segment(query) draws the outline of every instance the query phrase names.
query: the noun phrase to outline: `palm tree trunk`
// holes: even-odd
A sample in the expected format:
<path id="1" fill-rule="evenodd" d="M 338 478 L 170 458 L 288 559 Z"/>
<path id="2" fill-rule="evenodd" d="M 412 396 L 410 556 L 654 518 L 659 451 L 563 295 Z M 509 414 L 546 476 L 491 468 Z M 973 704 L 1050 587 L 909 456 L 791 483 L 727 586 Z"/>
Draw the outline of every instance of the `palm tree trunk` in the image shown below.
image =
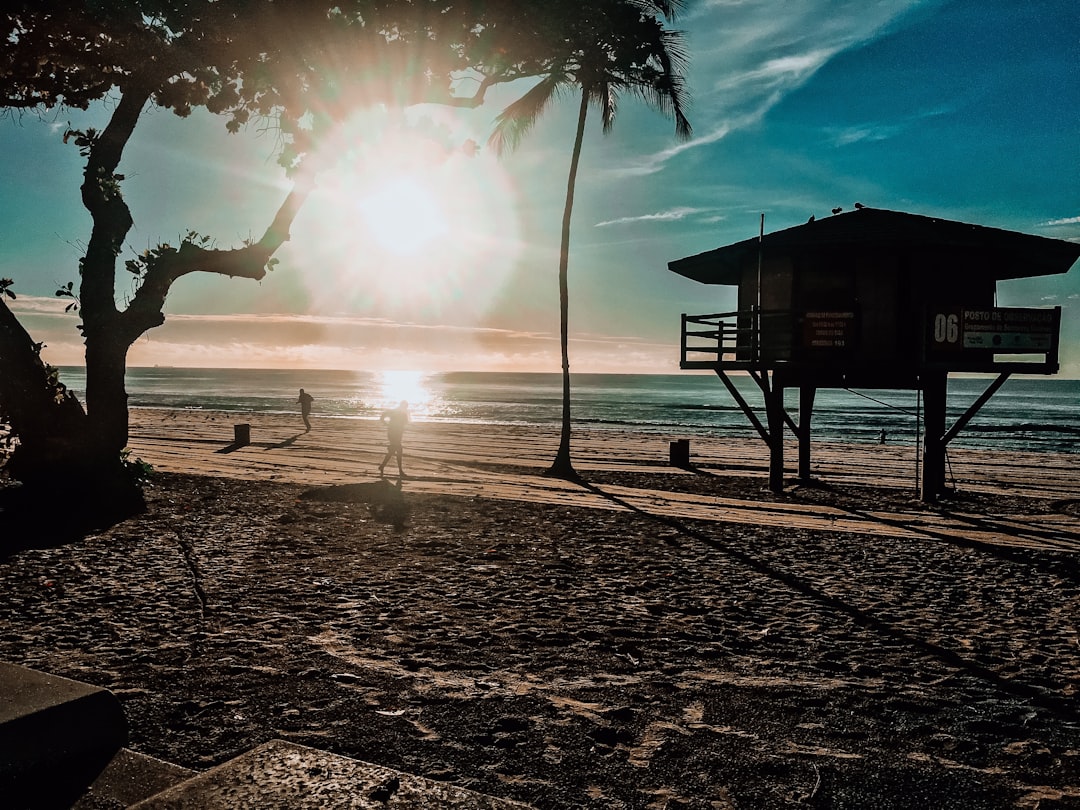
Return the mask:
<path id="1" fill-rule="evenodd" d="M 577 175 L 587 115 L 589 96 L 587 88 L 582 88 L 576 132 L 568 179 L 561 234 L 559 274 L 560 304 L 560 338 L 562 365 L 562 418 L 560 442 L 554 462 L 546 472 L 549 476 L 571 479 L 578 477 L 571 460 L 571 436 L 570 373 L 568 343 L 568 268 L 571 219 Z"/>

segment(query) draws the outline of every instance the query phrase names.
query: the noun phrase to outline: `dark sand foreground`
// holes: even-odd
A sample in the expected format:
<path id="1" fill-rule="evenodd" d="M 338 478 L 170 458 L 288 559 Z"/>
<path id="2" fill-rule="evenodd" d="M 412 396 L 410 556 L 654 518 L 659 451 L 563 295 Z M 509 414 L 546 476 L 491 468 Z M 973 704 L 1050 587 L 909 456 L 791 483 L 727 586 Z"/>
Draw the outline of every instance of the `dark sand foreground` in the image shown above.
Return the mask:
<path id="1" fill-rule="evenodd" d="M 131 726 L 130 748 L 201 770 L 270 739 L 281 738 L 547 808 L 1060 808 L 1080 806 L 1080 495 L 1075 457 L 954 454 L 957 496 L 931 509 L 913 498 L 910 447 L 822 447 L 815 472 L 832 487 L 791 487 L 781 497 L 765 492 L 764 452 L 757 442 L 693 441 L 695 472 L 666 465 L 666 438 L 582 433 L 577 440 L 581 485 L 541 477 L 556 437 L 528 430 L 414 425 L 407 438 L 407 480 L 377 481 L 382 438 L 375 424 L 319 421 L 308 435 L 283 417 L 253 419 L 251 446 L 232 447 L 232 417 L 199 412 L 135 412 L 132 442 L 137 454 L 162 471 L 148 489 L 149 511 L 72 546 L 21 550 L 0 560 L 0 658 L 107 687 L 120 697 Z"/>

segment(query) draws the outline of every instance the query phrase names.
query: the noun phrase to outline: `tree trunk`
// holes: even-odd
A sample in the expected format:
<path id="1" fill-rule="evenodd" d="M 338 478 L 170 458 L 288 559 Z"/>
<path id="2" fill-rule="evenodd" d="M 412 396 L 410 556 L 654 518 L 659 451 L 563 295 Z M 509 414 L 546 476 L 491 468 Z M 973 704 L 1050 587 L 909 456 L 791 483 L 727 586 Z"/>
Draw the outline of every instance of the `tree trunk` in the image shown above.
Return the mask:
<path id="1" fill-rule="evenodd" d="M 586 122 L 589 98 L 587 88 L 583 88 L 582 92 L 574 144 L 568 179 L 561 234 L 559 276 L 560 302 L 560 340 L 562 364 L 562 415 L 560 443 L 553 465 L 547 470 L 547 475 L 567 479 L 578 478 L 571 461 L 571 439 L 570 374 L 568 344 L 568 268 L 571 219 L 577 175 Z"/>
<path id="2" fill-rule="evenodd" d="M 89 442 L 102 457 L 119 457 L 128 444 L 128 431 L 129 421 L 125 380 L 127 344 L 112 334 L 104 334 L 93 337 L 88 335 L 86 342 L 86 400 Z"/>
<path id="3" fill-rule="evenodd" d="M 141 332 L 127 328 L 116 305 L 116 264 L 125 239 L 133 224 L 131 213 L 120 191 L 120 177 L 115 172 L 150 94 L 148 87 L 135 86 L 125 89 L 107 125 L 90 147 L 81 190 L 83 203 L 93 219 L 91 235 L 82 263 L 79 300 L 86 351 L 86 408 L 89 421 L 88 446 L 103 459 L 119 456 L 127 444 L 127 399 L 124 382 L 127 349 Z"/>
<path id="4" fill-rule="evenodd" d="M 2 300 L 0 305 L 0 408 L 18 440 L 4 470 L 23 485 L 18 491 L 6 493 L 1 546 L 14 548 L 21 545 L 77 539 L 87 531 L 109 525 L 145 508 L 137 483 L 128 472 L 119 452 L 112 452 L 96 441 L 90 422 L 79 401 L 57 380 L 56 371 L 42 361 L 36 345 Z"/>
<path id="5" fill-rule="evenodd" d="M 113 174 L 146 96 L 142 94 L 124 94 L 107 127 L 90 146 L 81 199 L 94 220 L 86 254 L 81 263 L 81 281 L 78 300 L 87 350 L 87 411 L 69 394 L 59 397 L 55 407 L 42 402 L 57 393 L 55 386 L 42 388 L 51 371 L 41 362 L 31 338 L 4 308 L 17 329 L 7 324 L 9 354 L 0 357 L 0 368 L 6 378 L 12 368 L 21 369 L 16 378 L 26 381 L 4 395 L 20 445 L 8 465 L 12 476 L 26 484 L 26 501 L 38 503 L 45 497 L 54 510 L 61 504 L 62 514 L 54 515 L 73 527 L 106 525 L 142 509 L 144 505 L 137 482 L 128 472 L 121 454 L 127 443 L 127 417 L 124 375 L 126 349 L 136 337 L 124 328 L 114 300 L 116 260 L 133 220 L 119 190 L 119 178 Z"/>
<path id="6" fill-rule="evenodd" d="M 141 267 L 140 285 L 122 312 L 116 306 L 117 258 L 134 221 L 119 188 L 123 177 L 116 172 L 124 150 L 158 80 L 146 77 L 142 84 L 132 81 L 124 90 L 103 132 L 70 133 L 87 156 L 81 198 L 94 223 L 80 269 L 81 281 L 76 299 L 86 348 L 86 411 L 71 394 L 59 395 L 52 370 L 41 361 L 37 347 L 6 306 L 0 300 L 0 418 L 6 411 L 19 444 L 7 468 L 12 476 L 50 495 L 49 506 L 56 512 L 56 496 L 63 496 L 63 518 L 82 512 L 76 523 L 100 522 L 100 516 L 124 517 L 144 507 L 138 485 L 123 457 L 130 434 L 125 378 L 127 350 L 142 334 L 164 322 L 164 302 L 173 282 L 187 273 L 204 271 L 230 277 L 263 279 L 270 257 L 289 237 L 290 226 L 314 185 L 309 175 L 299 177 L 261 240 L 233 250 L 216 250 L 185 240 L 177 251 L 164 251 Z"/>

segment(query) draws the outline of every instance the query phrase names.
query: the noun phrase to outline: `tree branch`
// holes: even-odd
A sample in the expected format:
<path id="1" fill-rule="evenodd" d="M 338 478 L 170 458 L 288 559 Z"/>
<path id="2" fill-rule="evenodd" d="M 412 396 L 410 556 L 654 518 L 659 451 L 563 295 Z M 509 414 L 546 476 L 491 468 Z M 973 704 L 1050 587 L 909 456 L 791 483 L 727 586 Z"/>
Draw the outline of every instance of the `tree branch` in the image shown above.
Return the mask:
<path id="1" fill-rule="evenodd" d="M 279 209 L 273 221 L 259 241 L 234 249 L 222 250 L 202 247 L 189 240 L 182 243 L 177 251 L 160 256 L 148 268 L 141 284 L 127 308 L 120 316 L 121 329 L 128 346 L 148 330 L 164 323 L 164 304 L 173 283 L 184 275 L 199 272 L 259 280 L 265 276 L 270 258 L 290 236 L 290 229 L 297 213 L 313 187 L 313 183 L 306 177 L 295 184 Z"/>
<path id="2" fill-rule="evenodd" d="M 471 96 L 454 96 L 448 91 L 432 92 L 422 101 L 426 103 L 433 103 L 456 108 L 475 109 L 483 105 L 487 91 L 495 85 L 512 82 L 518 79 L 529 77 L 533 74 L 507 72 L 500 74 L 483 74 L 483 78 L 479 81 L 476 93 Z"/>
<path id="3" fill-rule="evenodd" d="M 87 159 L 81 191 L 82 202 L 94 221 L 83 264 L 83 275 L 80 285 L 84 322 L 91 330 L 102 327 L 116 315 L 114 300 L 115 259 L 132 224 L 132 217 L 120 191 L 120 179 L 114 173 L 149 95 L 147 90 L 135 89 L 123 93 L 105 129 L 91 140 L 86 148 Z"/>

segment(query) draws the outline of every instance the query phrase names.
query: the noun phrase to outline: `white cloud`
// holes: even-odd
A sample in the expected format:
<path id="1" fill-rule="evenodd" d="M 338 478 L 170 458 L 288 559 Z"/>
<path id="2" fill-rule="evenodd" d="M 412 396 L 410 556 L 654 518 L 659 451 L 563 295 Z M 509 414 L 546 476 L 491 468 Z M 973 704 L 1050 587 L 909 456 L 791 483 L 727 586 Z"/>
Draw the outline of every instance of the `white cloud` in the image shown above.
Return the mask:
<path id="1" fill-rule="evenodd" d="M 1039 223 L 1038 227 L 1055 227 L 1080 224 L 1080 216 L 1073 216 L 1075 217 L 1070 217 L 1046 221 L 1046 222 Z"/>
<path id="2" fill-rule="evenodd" d="M 797 87 L 829 60 L 840 49 L 817 49 L 804 53 L 796 53 L 768 60 L 759 65 L 751 67 L 733 75 L 726 75 L 713 85 L 713 91 L 717 93 L 768 96 L 772 90 Z"/>
<path id="3" fill-rule="evenodd" d="M 696 137 L 684 142 L 678 143 L 653 154 L 644 156 L 633 164 L 609 170 L 608 173 L 620 177 L 637 177 L 649 175 L 660 171 L 670 159 L 684 152 L 717 142 L 725 137 L 732 131 L 733 127 L 730 122 L 722 122 L 709 131 L 706 135 Z"/>
<path id="4" fill-rule="evenodd" d="M 894 137 L 928 119 L 948 114 L 954 110 L 950 106 L 938 106 L 908 117 L 901 121 L 892 123 L 868 123 L 842 129 L 827 130 L 826 132 L 833 146 L 844 146 L 859 142 L 870 142 L 886 140 Z"/>
<path id="5" fill-rule="evenodd" d="M 594 227 L 605 227 L 613 225 L 624 224 L 646 221 L 678 221 L 698 213 L 702 213 L 712 209 L 685 207 L 678 207 L 654 213 L 623 217 L 596 223 Z"/>
<path id="6" fill-rule="evenodd" d="M 71 303 L 70 299 L 48 298 L 49 297 L 17 295 L 17 299 L 5 301 L 15 314 L 42 314 L 63 315 L 66 307 Z"/>
<path id="7" fill-rule="evenodd" d="M 901 127 L 894 125 L 865 126 L 855 127 L 832 131 L 830 139 L 834 146 L 844 146 L 862 142 L 873 142 L 885 140 L 893 137 L 901 131 Z"/>

